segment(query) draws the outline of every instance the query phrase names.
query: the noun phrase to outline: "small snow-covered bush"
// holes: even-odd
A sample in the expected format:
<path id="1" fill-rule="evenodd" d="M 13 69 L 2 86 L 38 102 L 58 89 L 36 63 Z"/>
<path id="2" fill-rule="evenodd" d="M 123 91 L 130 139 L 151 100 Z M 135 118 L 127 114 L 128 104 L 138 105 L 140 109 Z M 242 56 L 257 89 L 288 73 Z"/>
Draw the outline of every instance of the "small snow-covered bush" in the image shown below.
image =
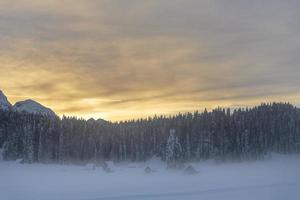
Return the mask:
<path id="1" fill-rule="evenodd" d="M 144 169 L 144 172 L 147 174 L 153 173 L 156 171 L 154 170 L 148 166 Z"/>
<path id="2" fill-rule="evenodd" d="M 188 175 L 192 175 L 197 174 L 200 172 L 198 171 L 191 165 L 189 165 L 186 169 L 185 167 L 184 173 Z"/>

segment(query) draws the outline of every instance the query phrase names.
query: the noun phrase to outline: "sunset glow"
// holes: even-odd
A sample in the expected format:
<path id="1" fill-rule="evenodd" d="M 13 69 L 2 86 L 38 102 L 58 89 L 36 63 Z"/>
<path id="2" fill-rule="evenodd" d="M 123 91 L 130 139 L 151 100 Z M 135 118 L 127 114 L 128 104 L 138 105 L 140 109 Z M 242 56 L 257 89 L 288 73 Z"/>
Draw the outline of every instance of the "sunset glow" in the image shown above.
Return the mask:
<path id="1" fill-rule="evenodd" d="M 197 110 L 212 109 L 218 106 L 227 107 L 242 107 L 256 105 L 262 102 L 281 101 L 300 105 L 300 66 L 299 11 L 300 5 L 298 1 L 262 1 L 239 1 L 155 0 L 151 1 L 125 0 L 112 1 L 108 0 L 68 0 L 64 1 L 50 0 L 37 1 L 29 0 L 22 4 L 15 0 L 0 0 L 0 87 L 12 103 L 26 99 L 33 99 L 50 108 L 60 115 L 68 115 L 86 118 L 100 118 L 115 121 L 163 114 L 167 115 Z"/>

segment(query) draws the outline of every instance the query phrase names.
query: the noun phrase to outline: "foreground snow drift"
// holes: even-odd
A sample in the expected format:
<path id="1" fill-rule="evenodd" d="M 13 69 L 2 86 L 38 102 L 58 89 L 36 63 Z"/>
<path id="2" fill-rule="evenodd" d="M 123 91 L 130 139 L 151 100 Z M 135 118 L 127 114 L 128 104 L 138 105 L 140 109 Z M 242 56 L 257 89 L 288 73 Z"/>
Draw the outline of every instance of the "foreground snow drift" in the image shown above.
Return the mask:
<path id="1" fill-rule="evenodd" d="M 274 155 L 272 160 L 255 162 L 216 164 L 210 161 L 200 163 L 192 164 L 193 167 L 201 173 L 193 175 L 185 175 L 183 171 L 166 171 L 164 165 L 159 162 L 136 163 L 124 164 L 116 166 L 113 173 L 105 173 L 100 167 L 96 169 L 78 166 L 34 164 L 30 165 L 11 162 L 0 162 L 0 200 L 54 200 L 58 199 L 79 200 L 134 199 L 141 200 L 145 199 L 170 200 L 228 199 L 232 200 L 237 199 L 260 199 L 264 200 L 269 199 L 298 199 L 300 195 L 300 156 L 296 155 L 283 156 L 281 155 Z M 157 172 L 145 175 L 144 169 L 149 166 Z"/>

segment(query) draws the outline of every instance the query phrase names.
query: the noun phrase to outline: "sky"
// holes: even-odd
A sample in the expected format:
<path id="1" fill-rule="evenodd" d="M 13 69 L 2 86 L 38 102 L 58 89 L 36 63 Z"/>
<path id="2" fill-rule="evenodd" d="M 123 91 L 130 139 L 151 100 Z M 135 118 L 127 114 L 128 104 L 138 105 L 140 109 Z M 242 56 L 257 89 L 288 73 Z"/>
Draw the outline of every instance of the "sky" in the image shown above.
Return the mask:
<path id="1" fill-rule="evenodd" d="M 152 116 L 156 114 L 171 115 L 180 112 L 208 109 L 212 109 L 218 106 L 235 108 L 257 105 L 263 102 L 289 102 L 300 106 L 300 1 L 296 0 L 177 0 L 153 0 L 149 1 L 129 0 L 0 0 L 0 88 L 8 97 L 12 103 L 26 99 L 33 99 L 52 109 L 60 115 L 76 116 L 86 118 L 101 118 L 113 121 Z"/>

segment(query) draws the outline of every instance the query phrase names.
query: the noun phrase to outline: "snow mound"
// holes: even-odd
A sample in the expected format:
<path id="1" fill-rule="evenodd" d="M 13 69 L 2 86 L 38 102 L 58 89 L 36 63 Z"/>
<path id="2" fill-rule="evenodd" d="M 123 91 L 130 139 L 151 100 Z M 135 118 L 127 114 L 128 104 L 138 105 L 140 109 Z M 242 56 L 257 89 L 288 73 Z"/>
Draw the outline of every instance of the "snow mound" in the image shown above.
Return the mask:
<path id="1" fill-rule="evenodd" d="M 55 116 L 56 114 L 50 109 L 44 106 L 37 102 L 30 99 L 27 100 L 18 102 L 13 106 L 13 109 L 18 112 L 26 112 L 30 113 L 39 114 L 50 116 Z"/>
<path id="2" fill-rule="evenodd" d="M 104 171 L 108 173 L 112 173 L 112 172 L 116 171 L 116 168 L 113 162 L 111 161 L 105 161 L 103 164 L 102 168 L 103 170 Z"/>
<path id="3" fill-rule="evenodd" d="M 7 110 L 11 108 L 12 106 L 10 102 L 9 102 L 7 98 L 1 90 L 0 91 L 0 109 Z"/>

